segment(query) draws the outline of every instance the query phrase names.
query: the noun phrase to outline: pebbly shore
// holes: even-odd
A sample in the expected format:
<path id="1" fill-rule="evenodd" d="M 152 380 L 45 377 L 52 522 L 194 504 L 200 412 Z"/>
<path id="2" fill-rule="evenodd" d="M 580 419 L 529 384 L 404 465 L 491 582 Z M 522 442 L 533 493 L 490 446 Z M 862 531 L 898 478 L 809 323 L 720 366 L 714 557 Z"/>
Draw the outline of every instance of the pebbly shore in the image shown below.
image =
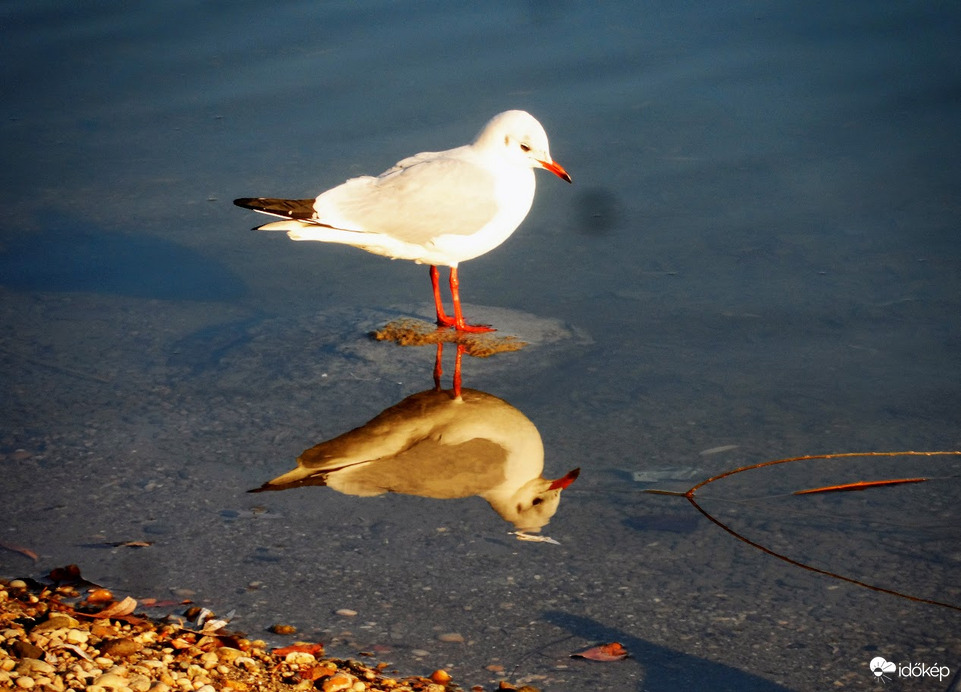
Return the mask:
<path id="1" fill-rule="evenodd" d="M 322 642 L 301 642 L 272 650 L 266 643 L 226 629 L 228 623 L 204 608 L 115 597 L 109 590 L 91 584 L 57 582 L 45 584 L 28 579 L 0 580 L 0 689 L 36 690 L 44 692 L 79 690 L 86 692 L 281 692 L 317 690 L 324 692 L 462 692 L 447 672 L 439 669 L 426 676 L 395 678 L 387 675 L 388 664 L 325 657 Z M 141 614 L 148 605 L 162 609 L 177 606 L 183 613 L 157 618 Z M 501 682 L 496 690 L 538 691 Z M 484 687 L 474 686 L 471 692 L 483 692 Z"/>

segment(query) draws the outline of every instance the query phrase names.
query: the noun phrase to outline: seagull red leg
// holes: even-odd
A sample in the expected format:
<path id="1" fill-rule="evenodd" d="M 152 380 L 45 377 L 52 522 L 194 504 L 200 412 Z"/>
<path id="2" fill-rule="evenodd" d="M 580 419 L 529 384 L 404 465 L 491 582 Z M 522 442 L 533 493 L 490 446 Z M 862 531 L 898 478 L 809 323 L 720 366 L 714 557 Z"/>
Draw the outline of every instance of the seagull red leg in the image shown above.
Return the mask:
<path id="1" fill-rule="evenodd" d="M 462 358 L 466 348 L 464 344 L 457 343 L 453 380 L 452 381 L 454 394 L 456 399 L 462 399 L 462 377 L 461 372 Z"/>
<path id="2" fill-rule="evenodd" d="M 450 268 L 450 287 L 452 296 L 454 311 L 454 321 L 453 325 L 457 331 L 473 333 L 483 333 L 497 331 L 493 328 L 486 325 L 470 325 L 465 322 L 462 312 L 459 293 L 459 279 L 456 265 Z"/>
<path id="3" fill-rule="evenodd" d="M 435 303 L 436 315 L 436 322 L 439 326 L 446 327 L 454 326 L 455 320 L 445 314 L 439 284 L 439 273 L 436 265 L 430 265 L 430 275 Z"/>
<path id="4" fill-rule="evenodd" d="M 435 357 L 435 365 L 433 373 L 434 384 L 437 391 L 441 391 L 441 378 L 443 374 L 442 362 L 443 348 L 443 342 L 438 342 Z"/>

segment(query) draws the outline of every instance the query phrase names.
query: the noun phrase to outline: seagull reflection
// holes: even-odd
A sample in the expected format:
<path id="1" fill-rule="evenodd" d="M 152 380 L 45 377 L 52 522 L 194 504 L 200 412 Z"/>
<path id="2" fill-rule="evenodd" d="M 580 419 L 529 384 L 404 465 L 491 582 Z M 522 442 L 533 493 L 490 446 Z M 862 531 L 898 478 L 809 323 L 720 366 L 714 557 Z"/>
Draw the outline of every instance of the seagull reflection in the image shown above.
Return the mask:
<path id="1" fill-rule="evenodd" d="M 460 385 L 460 362 L 462 351 L 459 347 L 452 390 L 439 388 L 442 345 L 438 347 L 434 389 L 414 394 L 389 408 L 364 425 L 304 451 L 297 459 L 297 467 L 250 492 L 286 489 L 310 485 L 327 486 L 339 492 L 357 496 L 374 496 L 389 492 L 441 499 L 481 496 L 505 520 L 513 524 L 520 539 L 551 540 L 537 535 L 557 511 L 561 491 L 578 478 L 578 468 L 555 480 L 542 478 L 544 451 L 538 428 L 521 412 L 498 397 Z"/>

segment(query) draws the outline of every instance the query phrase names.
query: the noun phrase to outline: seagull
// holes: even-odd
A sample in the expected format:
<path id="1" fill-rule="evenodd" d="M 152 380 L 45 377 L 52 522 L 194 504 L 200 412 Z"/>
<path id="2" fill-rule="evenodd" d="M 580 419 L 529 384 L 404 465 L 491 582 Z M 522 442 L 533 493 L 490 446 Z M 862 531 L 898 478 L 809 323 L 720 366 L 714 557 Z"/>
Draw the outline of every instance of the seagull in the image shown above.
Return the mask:
<path id="1" fill-rule="evenodd" d="M 558 510 L 561 492 L 580 475 L 577 468 L 556 479 L 543 478 L 544 448 L 538 429 L 522 412 L 496 396 L 474 389 L 441 390 L 436 388 L 412 395 L 390 407 L 364 425 L 304 451 L 297 459 L 297 467 L 249 492 L 281 490 L 311 485 L 327 486 L 344 494 L 367 497 L 389 492 L 441 499 L 481 496 L 505 520 L 513 524 L 521 540 L 548 540 L 537 535 Z"/>
<path id="2" fill-rule="evenodd" d="M 288 238 L 345 244 L 393 259 L 404 259 L 429 265 L 438 326 L 466 332 L 489 332 L 491 326 L 467 324 L 462 313 L 459 291 L 458 264 L 495 249 L 514 232 L 530 211 L 535 190 L 534 168 L 544 168 L 570 183 L 572 177 L 550 155 L 547 135 L 541 124 L 526 111 L 510 110 L 494 116 L 470 144 L 439 152 L 423 152 L 404 159 L 378 176 L 354 177 L 312 199 L 245 198 L 233 200 L 235 205 L 285 220 L 260 225 L 256 230 L 287 231 Z M 449 280 L 454 316 L 446 315 L 440 291 L 438 266 L 450 267 Z"/>

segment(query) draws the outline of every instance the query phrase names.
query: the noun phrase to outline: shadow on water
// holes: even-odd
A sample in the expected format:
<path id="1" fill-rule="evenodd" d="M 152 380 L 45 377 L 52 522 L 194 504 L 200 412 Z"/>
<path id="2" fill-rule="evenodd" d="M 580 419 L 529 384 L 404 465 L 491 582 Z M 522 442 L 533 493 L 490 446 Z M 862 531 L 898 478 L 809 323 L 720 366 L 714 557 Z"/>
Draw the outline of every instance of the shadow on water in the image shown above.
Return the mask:
<path id="1" fill-rule="evenodd" d="M 0 246 L 0 284 L 17 291 L 90 292 L 151 299 L 210 301 L 228 301 L 238 299 L 246 293 L 246 286 L 241 279 L 222 264 L 191 249 L 157 237 L 110 232 L 62 218 L 40 233 L 23 235 Z"/>
<path id="2" fill-rule="evenodd" d="M 543 614 L 543 619 L 569 632 L 573 635 L 589 641 L 621 642 L 644 672 L 643 679 L 636 688 L 645 692 L 674 692 L 678 690 L 711 689 L 717 692 L 772 692 L 789 689 L 765 679 L 723 664 L 713 662 L 668 648 L 631 635 L 620 629 L 608 626 L 593 619 L 561 611 L 548 611 Z"/>

